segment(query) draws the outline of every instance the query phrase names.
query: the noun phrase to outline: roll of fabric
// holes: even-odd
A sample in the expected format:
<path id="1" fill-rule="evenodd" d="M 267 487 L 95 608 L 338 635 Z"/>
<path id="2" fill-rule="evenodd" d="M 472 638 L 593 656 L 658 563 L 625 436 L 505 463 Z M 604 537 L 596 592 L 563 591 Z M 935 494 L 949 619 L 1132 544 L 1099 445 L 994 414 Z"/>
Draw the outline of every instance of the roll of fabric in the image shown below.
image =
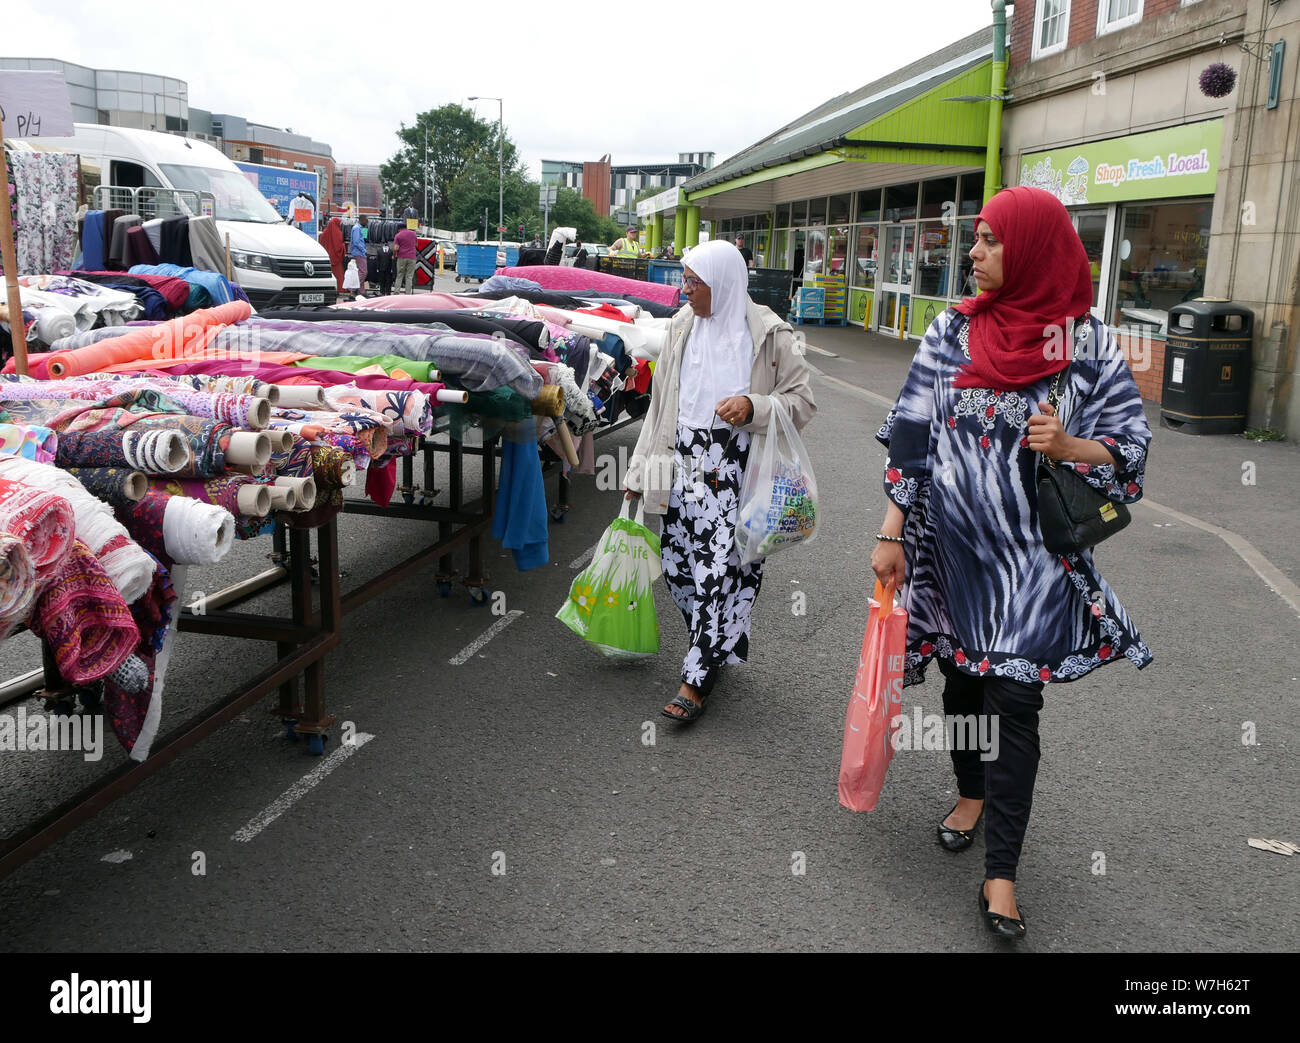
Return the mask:
<path id="1" fill-rule="evenodd" d="M 428 434 L 432 431 L 433 415 L 429 396 L 416 392 L 386 391 L 368 391 L 351 384 L 340 384 L 323 389 L 327 408 L 339 412 L 359 408 L 367 409 L 378 413 L 392 421 L 391 434 L 399 435 L 407 432 L 423 434 Z"/>
<path id="2" fill-rule="evenodd" d="M 155 359 L 201 356 L 210 339 L 224 329 L 249 317 L 252 309 L 245 302 L 232 302 L 153 326 L 133 329 L 122 336 L 73 351 L 58 351 L 47 361 L 47 369 L 53 379 L 64 379 L 95 371 L 111 365 Z"/>
<path id="3" fill-rule="evenodd" d="M 86 545 L 78 538 L 63 563 L 43 586 L 32 613 L 29 627 L 49 645 L 63 679 L 78 685 L 90 684 L 112 673 L 130 656 L 139 639 L 139 632 L 123 598 L 105 569 Z"/>
<path id="4" fill-rule="evenodd" d="M 52 345 L 61 339 L 76 334 L 76 322 L 71 313 L 55 308 L 43 308 L 37 311 L 34 326 L 36 337 L 46 345 Z"/>
<path id="5" fill-rule="evenodd" d="M 88 210 L 83 220 L 81 238 L 83 261 L 85 267 L 98 270 L 103 268 L 105 256 L 104 243 L 104 211 Z"/>
<path id="6" fill-rule="evenodd" d="M 27 425 L 8 423 L 0 423 L 0 454 L 21 456 L 39 463 L 51 463 L 55 460 L 58 438 L 54 431 L 49 428 L 37 425 Z"/>
<path id="7" fill-rule="evenodd" d="M 143 472 L 120 467 L 70 467 L 66 470 L 79 480 L 87 490 L 116 508 L 125 508 L 141 499 L 148 488 L 148 478 Z"/>
<path id="8" fill-rule="evenodd" d="M 548 290 L 557 290 L 579 296 L 586 290 L 633 294 L 673 307 L 680 304 L 680 287 L 646 282 L 588 270 L 562 266 L 529 266 L 503 269 L 497 273 L 532 280 Z"/>
<path id="9" fill-rule="evenodd" d="M 139 471 L 152 475 L 164 475 L 179 472 L 192 462 L 193 455 L 184 432 L 133 426 L 118 431 L 67 432 L 58 439 L 55 460 L 62 467 L 113 467 Z"/>
<path id="10" fill-rule="evenodd" d="M 154 265 L 158 264 L 160 259 L 144 227 L 131 228 L 127 234 L 127 268 L 139 264 Z"/>
<path id="11" fill-rule="evenodd" d="M 340 489 L 352 486 L 356 480 L 356 470 L 355 463 L 351 456 L 340 449 L 330 446 L 316 446 L 311 448 L 313 475 L 319 487 Z"/>
<path id="12" fill-rule="evenodd" d="M 204 478 L 220 475 L 228 468 L 225 454 L 235 430 L 233 426 L 223 421 L 190 416 L 150 416 L 136 421 L 128 430 L 143 432 L 171 432 L 181 439 L 181 448 L 184 458 L 180 465 L 167 472 L 181 477 Z M 140 469 L 152 474 L 164 473 L 140 467 Z"/>
<path id="13" fill-rule="evenodd" d="M 115 518 L 109 505 L 88 492 L 76 478 L 54 466 L 40 464 L 17 457 L 0 457 L 0 477 L 32 486 L 66 499 L 71 506 L 75 521 L 75 536 L 86 545 L 98 560 L 128 604 L 149 589 L 156 564 L 131 538 L 126 529 Z"/>
<path id="14" fill-rule="evenodd" d="M 558 386 L 549 385 L 541 388 L 537 396 L 532 403 L 532 412 L 536 415 L 557 418 L 563 415 L 565 406 L 565 397 L 563 389 Z"/>
<path id="15" fill-rule="evenodd" d="M 150 484 L 151 491 L 161 491 L 167 495 L 188 497 L 198 502 L 220 507 L 236 517 L 246 516 L 240 505 L 240 491 L 247 486 L 264 486 L 272 484 L 272 478 L 243 475 L 226 475 L 207 479 L 151 479 Z"/>
<path id="16" fill-rule="evenodd" d="M 260 429 L 265 427 L 269 416 L 269 406 L 264 397 L 197 390 L 167 377 L 110 375 L 103 379 L 95 379 L 89 375 L 57 381 L 18 382 L 0 379 L 0 399 L 7 394 L 17 397 L 66 398 L 91 401 L 137 391 L 150 392 L 166 399 L 176 407 L 172 412 L 186 412 L 193 416 L 225 421 L 242 428 Z"/>
<path id="17" fill-rule="evenodd" d="M 173 497 L 168 503 L 164 514 L 163 531 L 164 542 L 173 560 L 182 563 L 206 565 L 215 564 L 225 558 L 233 545 L 235 530 L 235 518 L 230 512 L 219 506 L 189 497 Z"/>
<path id="18" fill-rule="evenodd" d="M 0 639 L 7 635 L 15 624 L 26 619 L 38 593 L 38 585 L 35 566 L 30 553 L 20 537 L 11 533 L 0 531 Z"/>
<path id="19" fill-rule="evenodd" d="M 25 483 L 19 478 L 0 478 L 0 531 L 19 538 L 26 547 L 37 576 L 42 580 L 67 557 L 75 534 L 75 515 L 73 507 L 67 499 L 53 492 Z"/>

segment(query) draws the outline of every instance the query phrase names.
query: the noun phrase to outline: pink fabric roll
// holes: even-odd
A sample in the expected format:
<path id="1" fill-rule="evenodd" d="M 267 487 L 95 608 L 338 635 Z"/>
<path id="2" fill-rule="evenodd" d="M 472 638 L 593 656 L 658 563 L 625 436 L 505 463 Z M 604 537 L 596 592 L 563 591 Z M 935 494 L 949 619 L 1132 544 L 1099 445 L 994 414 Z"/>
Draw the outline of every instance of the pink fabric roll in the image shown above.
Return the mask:
<path id="1" fill-rule="evenodd" d="M 26 548 L 35 568 L 38 582 L 43 582 L 61 565 L 71 551 L 75 533 L 75 513 L 68 500 L 54 493 L 18 481 L 0 478 L 0 532 L 6 532 L 20 539 Z"/>
<path id="2" fill-rule="evenodd" d="M 367 298 L 338 304 L 334 307 L 339 310 L 350 309 L 375 310 L 427 310 L 450 309 L 478 309 L 497 303 L 494 300 L 460 296 L 439 292 Z"/>
<path id="3" fill-rule="evenodd" d="M 500 269 L 497 274 L 533 280 L 545 289 L 565 293 L 587 290 L 630 295 L 676 307 L 680 304 L 680 291 L 678 287 L 635 280 L 575 267 L 535 265 Z M 424 295 L 413 295 L 406 299 L 417 300 Z"/>

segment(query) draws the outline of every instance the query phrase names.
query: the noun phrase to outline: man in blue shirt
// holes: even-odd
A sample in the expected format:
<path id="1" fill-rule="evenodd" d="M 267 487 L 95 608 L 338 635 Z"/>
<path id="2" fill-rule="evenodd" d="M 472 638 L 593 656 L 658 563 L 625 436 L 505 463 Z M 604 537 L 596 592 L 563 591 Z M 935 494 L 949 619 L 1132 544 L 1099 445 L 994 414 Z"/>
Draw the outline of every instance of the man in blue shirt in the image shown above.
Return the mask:
<path id="1" fill-rule="evenodd" d="M 350 235 L 349 254 L 350 258 L 356 261 L 361 288 L 364 288 L 367 280 L 367 262 L 365 234 L 362 230 L 368 227 L 368 219 L 365 215 L 361 215 L 353 226 Z"/>

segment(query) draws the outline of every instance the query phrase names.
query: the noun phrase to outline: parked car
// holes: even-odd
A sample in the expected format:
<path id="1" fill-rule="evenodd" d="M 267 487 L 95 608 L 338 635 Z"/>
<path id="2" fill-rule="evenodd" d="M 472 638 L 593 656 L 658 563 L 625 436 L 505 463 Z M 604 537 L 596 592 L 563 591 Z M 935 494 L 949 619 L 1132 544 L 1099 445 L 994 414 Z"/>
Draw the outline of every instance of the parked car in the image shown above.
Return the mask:
<path id="1" fill-rule="evenodd" d="M 446 270 L 455 270 L 457 262 L 457 251 L 455 242 L 450 240 L 440 239 L 434 241 L 442 248 L 443 261 L 443 265 Z"/>
<path id="2" fill-rule="evenodd" d="M 583 243 L 583 249 L 587 251 L 586 267 L 590 269 L 596 269 L 598 257 L 608 257 L 610 253 L 609 247 L 603 244 L 591 244 Z M 567 244 L 560 263 L 565 266 L 575 266 L 578 249 L 577 244 Z"/>

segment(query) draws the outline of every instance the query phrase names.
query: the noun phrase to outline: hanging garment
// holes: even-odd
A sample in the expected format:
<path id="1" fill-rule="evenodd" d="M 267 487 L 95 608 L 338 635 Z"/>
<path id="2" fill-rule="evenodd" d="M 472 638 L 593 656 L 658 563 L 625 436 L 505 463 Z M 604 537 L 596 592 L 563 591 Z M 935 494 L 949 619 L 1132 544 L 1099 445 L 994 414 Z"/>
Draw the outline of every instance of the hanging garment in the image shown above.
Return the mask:
<path id="1" fill-rule="evenodd" d="M 13 191 L 10 201 L 18 273 L 46 273 L 71 266 L 77 252 L 76 217 L 78 203 L 80 164 L 77 156 L 65 153 L 5 150 Z"/>
<path id="2" fill-rule="evenodd" d="M 505 438 L 501 445 L 500 480 L 491 535 L 512 551 L 518 571 L 527 571 L 545 565 L 549 559 L 548 534 L 549 519 L 547 510 L 545 489 L 535 437 L 528 437 L 521 441 Z M 530 424 L 524 423 L 530 435 L 535 434 Z"/>

